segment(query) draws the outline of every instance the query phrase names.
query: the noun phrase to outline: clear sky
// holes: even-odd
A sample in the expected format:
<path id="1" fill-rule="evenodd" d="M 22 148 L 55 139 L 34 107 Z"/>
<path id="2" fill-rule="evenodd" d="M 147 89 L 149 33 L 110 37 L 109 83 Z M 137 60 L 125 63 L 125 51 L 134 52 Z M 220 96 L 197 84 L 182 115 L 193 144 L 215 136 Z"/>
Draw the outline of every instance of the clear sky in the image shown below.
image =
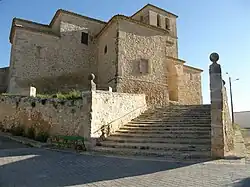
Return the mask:
<path id="1" fill-rule="evenodd" d="M 202 76 L 202 80 L 203 98 L 205 104 L 210 102 L 209 94 L 208 69 L 210 62 L 208 58 L 210 53 L 216 50 L 220 55 L 220 65 L 221 63 L 224 78 L 228 88 L 228 78 L 225 72 L 229 72 L 233 79 L 239 78 L 241 80 L 233 82 L 233 94 L 235 111 L 250 110 L 250 30 L 250 0 L 153 0 L 149 1 L 143 0 L 38 0 L 0 0 L 0 21 L 1 25 L 0 34 L 0 67 L 8 66 L 9 62 L 10 50 L 9 36 L 12 19 L 16 17 L 22 18 L 45 24 L 49 23 L 57 9 L 61 8 L 95 18 L 107 21 L 115 14 L 131 15 L 146 4 L 149 3 L 153 4 L 178 15 L 178 19 L 179 55 L 180 59 L 186 60 L 187 64 L 204 69 Z"/>

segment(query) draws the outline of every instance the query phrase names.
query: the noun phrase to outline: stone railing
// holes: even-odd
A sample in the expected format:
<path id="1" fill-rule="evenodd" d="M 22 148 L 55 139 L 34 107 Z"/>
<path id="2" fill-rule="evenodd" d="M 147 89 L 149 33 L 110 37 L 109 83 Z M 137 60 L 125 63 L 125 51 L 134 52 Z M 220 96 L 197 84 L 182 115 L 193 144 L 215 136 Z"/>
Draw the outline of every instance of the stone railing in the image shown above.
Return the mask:
<path id="1" fill-rule="evenodd" d="M 210 78 L 210 86 L 211 108 L 211 156 L 214 158 L 221 158 L 225 157 L 226 153 L 230 151 L 234 148 L 234 144 L 233 140 L 234 136 L 234 131 L 232 122 L 230 116 L 228 104 L 227 91 L 226 93 L 225 83 L 222 78 L 221 67 L 217 62 L 219 59 L 219 55 L 213 52 L 210 56 L 210 60 L 213 62 L 210 66 L 209 70 Z"/>

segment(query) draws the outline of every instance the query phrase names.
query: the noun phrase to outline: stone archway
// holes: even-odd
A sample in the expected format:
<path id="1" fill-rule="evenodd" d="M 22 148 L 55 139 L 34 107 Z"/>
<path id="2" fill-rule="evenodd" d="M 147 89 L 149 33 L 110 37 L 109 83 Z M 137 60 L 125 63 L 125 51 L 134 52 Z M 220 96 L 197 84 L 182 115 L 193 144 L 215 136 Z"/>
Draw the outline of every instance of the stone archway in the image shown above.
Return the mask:
<path id="1" fill-rule="evenodd" d="M 167 79 L 169 95 L 169 100 L 172 101 L 178 101 L 178 75 L 176 69 L 176 68 L 173 62 L 169 61 L 167 63 Z"/>

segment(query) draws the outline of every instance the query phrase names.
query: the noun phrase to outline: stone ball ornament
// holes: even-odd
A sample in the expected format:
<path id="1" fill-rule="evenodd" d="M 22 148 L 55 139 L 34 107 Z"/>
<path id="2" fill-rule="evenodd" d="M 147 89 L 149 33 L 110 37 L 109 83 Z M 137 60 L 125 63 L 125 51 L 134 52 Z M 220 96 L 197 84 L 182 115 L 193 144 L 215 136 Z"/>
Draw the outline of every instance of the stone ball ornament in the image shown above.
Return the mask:
<path id="1" fill-rule="evenodd" d="M 94 80 L 95 79 L 95 75 L 92 73 L 88 76 L 88 80 Z"/>
<path id="2" fill-rule="evenodd" d="M 214 52 L 214 54 L 213 52 L 210 56 L 210 61 L 213 61 L 211 62 L 216 63 L 219 59 L 219 54 Z"/>

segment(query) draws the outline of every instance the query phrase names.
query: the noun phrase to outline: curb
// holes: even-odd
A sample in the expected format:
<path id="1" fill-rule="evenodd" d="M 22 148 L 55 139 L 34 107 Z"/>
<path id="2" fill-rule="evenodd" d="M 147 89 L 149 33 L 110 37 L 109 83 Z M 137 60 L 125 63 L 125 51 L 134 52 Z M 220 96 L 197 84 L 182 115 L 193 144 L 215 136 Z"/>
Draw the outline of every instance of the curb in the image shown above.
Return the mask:
<path id="1" fill-rule="evenodd" d="M 12 140 L 23 144 L 26 145 L 33 147 L 40 148 L 44 148 L 50 145 L 51 144 L 38 142 L 37 141 L 29 139 L 24 137 L 18 136 L 14 136 L 9 133 L 5 133 L 1 132 L 0 135 L 0 136 L 11 139 Z"/>

